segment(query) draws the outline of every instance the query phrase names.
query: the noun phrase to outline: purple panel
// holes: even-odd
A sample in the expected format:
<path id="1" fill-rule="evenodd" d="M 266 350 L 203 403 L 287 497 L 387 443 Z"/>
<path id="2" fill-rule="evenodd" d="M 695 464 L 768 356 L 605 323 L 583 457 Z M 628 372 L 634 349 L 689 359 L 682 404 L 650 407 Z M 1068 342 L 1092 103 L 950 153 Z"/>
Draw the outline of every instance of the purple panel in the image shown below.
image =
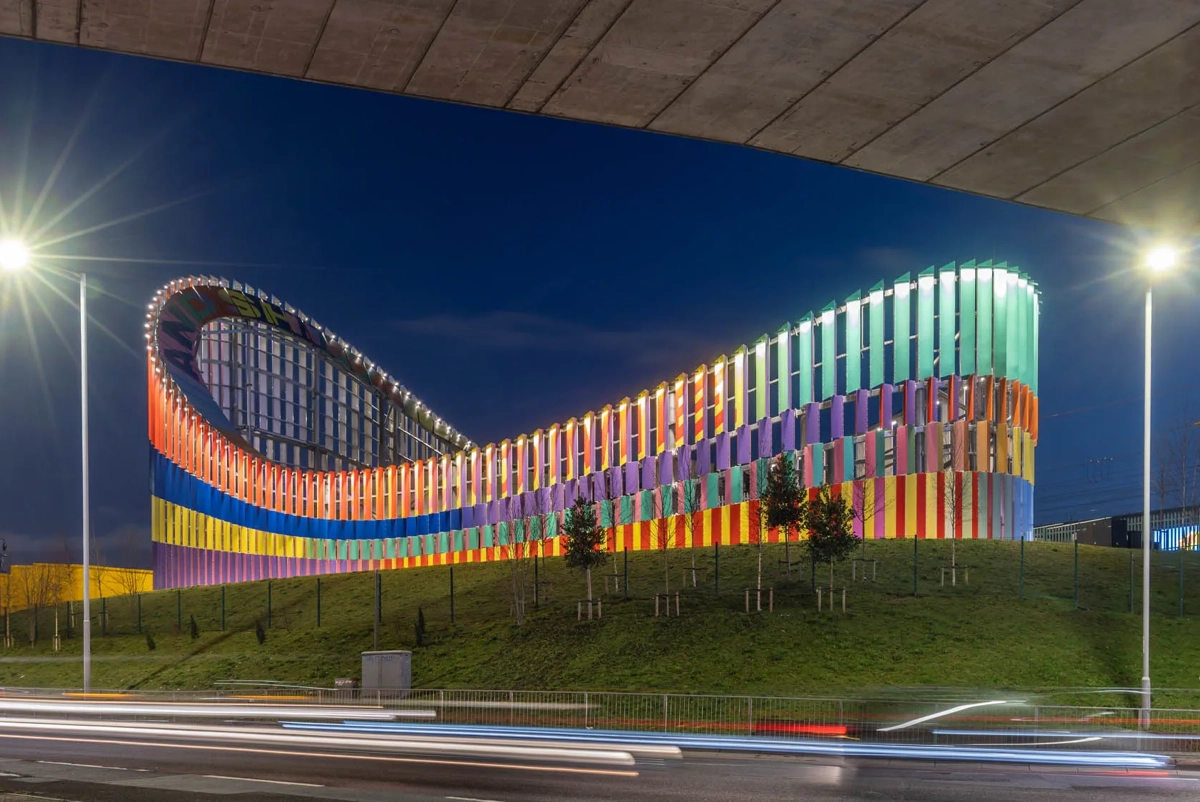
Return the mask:
<path id="1" fill-rule="evenodd" d="M 631 462 L 624 465 L 625 474 L 624 481 L 626 493 L 636 493 L 639 488 L 639 472 L 640 464 L 637 462 Z"/>
<path id="2" fill-rule="evenodd" d="M 591 478 L 592 494 L 591 500 L 595 502 L 599 501 L 607 497 L 607 491 L 605 485 L 605 474 L 602 472 L 593 474 Z"/>
<path id="3" fill-rule="evenodd" d="M 536 508 L 540 514 L 547 512 L 553 509 L 553 503 L 552 499 L 551 488 L 547 487 L 543 487 L 536 491 Z"/>
<path id="4" fill-rule="evenodd" d="M 772 438 L 772 424 L 769 418 L 763 418 L 758 421 L 757 428 L 758 450 L 759 458 L 770 458 L 774 456 Z"/>
<path id="5" fill-rule="evenodd" d="M 868 430 L 868 391 L 859 389 L 855 395 L 855 434 L 865 434 Z"/>
<path id="6" fill-rule="evenodd" d="M 472 507 L 468 506 L 463 509 L 462 519 L 464 528 L 471 528 L 475 526 L 474 519 L 474 510 Z"/>
<path id="7" fill-rule="evenodd" d="M 566 496 L 565 489 L 565 485 L 560 483 L 552 487 L 552 505 L 555 512 L 561 512 L 565 510 L 566 506 L 565 500 Z"/>
<path id="8" fill-rule="evenodd" d="M 657 484 L 661 486 L 667 486 L 673 484 L 674 480 L 672 466 L 674 456 L 674 452 L 670 451 L 664 451 L 658 458 L 658 471 Z"/>
<path id="9" fill-rule="evenodd" d="M 618 466 L 612 467 L 603 474 L 607 483 L 608 493 L 611 493 L 612 497 L 617 497 L 624 495 L 623 484 L 623 473 Z"/>
<path id="10" fill-rule="evenodd" d="M 737 453 L 737 464 L 745 465 L 750 463 L 752 459 L 752 450 L 751 446 L 752 436 L 752 428 L 748 425 L 744 425 L 738 429 L 737 436 L 738 440 Z"/>
<path id="11" fill-rule="evenodd" d="M 781 414 L 780 418 L 781 422 L 781 448 L 783 452 L 793 451 L 796 447 L 795 430 L 796 413 L 791 410 L 784 410 Z"/>
<path id="12" fill-rule="evenodd" d="M 565 484 L 565 490 L 564 509 L 571 507 L 579 496 L 578 480 L 574 479 L 569 479 Z"/>
<path id="13" fill-rule="evenodd" d="M 708 440 L 702 440 L 696 444 L 697 460 L 697 475 L 702 477 L 707 475 L 712 471 L 711 460 L 711 448 Z"/>
<path id="14" fill-rule="evenodd" d="M 496 501 L 492 501 L 487 503 L 486 507 L 487 511 L 486 516 L 486 522 L 493 525 L 499 522 L 498 513 L 499 513 L 498 506 Z"/>
<path id="15" fill-rule="evenodd" d="M 819 404 L 815 403 L 806 404 L 805 411 L 805 430 L 804 445 L 813 445 L 820 442 L 820 411 Z"/>
<path id="16" fill-rule="evenodd" d="M 886 383 L 881 386 L 880 395 L 881 402 L 880 427 L 890 427 L 893 416 L 893 401 L 894 389 L 892 385 Z"/>
<path id="17" fill-rule="evenodd" d="M 487 506 L 483 503 L 475 504 L 474 512 L 475 527 L 486 525 L 487 523 Z"/>
<path id="18" fill-rule="evenodd" d="M 716 462 L 717 470 L 727 470 L 730 466 L 730 435 L 724 432 L 716 436 L 715 440 Z"/>
<path id="19" fill-rule="evenodd" d="M 640 486 L 644 489 L 649 489 L 656 486 L 656 472 L 659 459 L 653 456 L 649 456 L 641 461 L 641 469 Z"/>
<path id="20" fill-rule="evenodd" d="M 836 393 L 831 400 L 831 441 L 836 441 L 845 435 L 845 423 L 844 414 L 845 396 Z"/>
<path id="21" fill-rule="evenodd" d="M 497 522 L 511 520 L 510 510 L 511 502 L 510 498 L 505 497 L 497 500 L 496 507 Z"/>
<path id="22" fill-rule="evenodd" d="M 905 425 L 915 425 L 917 421 L 916 396 L 916 381 L 905 381 L 903 390 L 904 394 L 904 421 Z"/>
<path id="23" fill-rule="evenodd" d="M 679 480 L 685 480 L 691 478 L 691 451 L 689 446 L 685 445 L 678 448 L 676 456 L 677 473 Z"/>

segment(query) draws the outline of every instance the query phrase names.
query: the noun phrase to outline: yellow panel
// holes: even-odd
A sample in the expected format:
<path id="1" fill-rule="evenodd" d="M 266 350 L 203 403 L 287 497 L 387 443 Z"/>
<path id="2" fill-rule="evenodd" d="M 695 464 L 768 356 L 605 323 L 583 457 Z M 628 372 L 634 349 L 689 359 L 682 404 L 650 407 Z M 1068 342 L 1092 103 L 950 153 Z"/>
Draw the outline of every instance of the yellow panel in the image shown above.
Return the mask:
<path id="1" fill-rule="evenodd" d="M 962 477 L 963 488 L 960 503 L 962 509 L 963 527 L 963 539 L 974 539 L 976 535 L 974 523 L 975 516 L 974 481 L 974 474 L 970 472 L 963 472 Z"/>
<path id="2" fill-rule="evenodd" d="M 937 481 L 944 479 L 945 473 L 935 473 L 925 481 L 925 504 L 927 527 L 926 538 L 938 538 L 937 516 L 944 513 L 938 506 L 938 492 Z"/>
<path id="3" fill-rule="evenodd" d="M 885 516 L 884 534 L 886 539 L 893 539 L 897 537 L 897 499 L 896 476 L 886 476 L 884 480 L 884 507 L 880 514 Z"/>
<path id="4" fill-rule="evenodd" d="M 905 529 L 904 533 L 905 537 L 914 537 L 917 532 L 917 483 L 915 480 L 915 475 L 906 475 L 905 480 L 905 519 L 904 523 Z"/>

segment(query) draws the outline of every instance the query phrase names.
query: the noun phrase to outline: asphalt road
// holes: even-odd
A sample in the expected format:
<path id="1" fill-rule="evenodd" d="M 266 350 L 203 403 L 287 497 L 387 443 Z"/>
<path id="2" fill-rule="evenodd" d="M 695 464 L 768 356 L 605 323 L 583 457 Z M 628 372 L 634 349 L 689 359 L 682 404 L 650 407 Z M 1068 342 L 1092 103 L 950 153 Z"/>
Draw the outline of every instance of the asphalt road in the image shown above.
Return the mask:
<path id="1" fill-rule="evenodd" d="M 27 796 L 10 798 L 6 794 L 31 794 L 74 802 L 182 802 L 228 796 L 238 800 L 326 799 L 353 802 L 429 802 L 517 802 L 582 800 L 723 802 L 893 800 L 920 802 L 1072 802 L 1141 799 L 1188 800 L 1200 798 L 1200 776 L 1171 771 L 1138 773 L 945 763 L 731 756 L 686 752 L 683 759 L 645 760 L 627 768 L 537 764 L 518 761 L 450 759 L 411 756 L 302 751 L 286 747 L 252 747 L 176 742 L 150 743 L 119 735 L 83 738 L 7 731 L 0 720 L 0 802 L 29 801 Z"/>

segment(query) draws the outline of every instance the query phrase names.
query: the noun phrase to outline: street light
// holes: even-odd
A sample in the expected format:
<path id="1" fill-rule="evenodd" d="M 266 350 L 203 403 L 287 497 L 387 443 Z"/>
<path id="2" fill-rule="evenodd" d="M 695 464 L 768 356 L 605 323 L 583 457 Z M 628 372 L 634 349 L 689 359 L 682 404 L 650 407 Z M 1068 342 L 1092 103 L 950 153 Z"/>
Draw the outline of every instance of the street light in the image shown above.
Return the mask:
<path id="1" fill-rule="evenodd" d="M 89 692 L 91 685 L 90 575 L 90 535 L 88 402 L 87 345 L 86 274 L 65 273 L 79 280 L 80 341 L 81 435 L 82 477 L 82 598 L 83 660 L 83 689 Z M 0 242 L 0 268 L 7 272 L 18 272 L 29 267 L 31 262 L 30 250 L 19 240 L 7 239 Z"/>
<path id="2" fill-rule="evenodd" d="M 1151 477 L 1151 426 L 1152 300 L 1153 278 L 1165 274 L 1175 267 L 1178 260 L 1178 252 L 1170 246 L 1159 246 L 1149 251 L 1144 258 L 1144 267 L 1152 274 L 1147 286 L 1145 301 L 1144 386 L 1143 518 L 1142 528 L 1143 552 L 1143 655 L 1141 727 L 1148 729 L 1151 703 L 1150 656 L 1150 595 L 1152 530 L 1150 517 Z"/>

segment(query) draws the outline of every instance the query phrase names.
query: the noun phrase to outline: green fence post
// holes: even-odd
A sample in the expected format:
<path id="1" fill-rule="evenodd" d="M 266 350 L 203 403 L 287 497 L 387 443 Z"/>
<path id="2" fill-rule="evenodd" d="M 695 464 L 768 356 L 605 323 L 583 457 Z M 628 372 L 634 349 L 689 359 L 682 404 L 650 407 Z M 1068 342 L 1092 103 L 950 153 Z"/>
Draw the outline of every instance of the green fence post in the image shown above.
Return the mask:
<path id="1" fill-rule="evenodd" d="M 318 576 L 316 580 L 316 625 L 319 629 L 321 625 L 322 586 L 321 577 Z"/>
<path id="2" fill-rule="evenodd" d="M 225 632 L 226 626 L 226 586 L 222 584 L 221 589 L 221 630 Z"/>
<path id="3" fill-rule="evenodd" d="M 1025 567 L 1025 560 L 1024 556 L 1025 546 L 1025 540 L 1023 537 L 1020 543 L 1020 570 L 1019 593 L 1019 598 L 1022 602 L 1025 597 L 1024 591 Z"/>

